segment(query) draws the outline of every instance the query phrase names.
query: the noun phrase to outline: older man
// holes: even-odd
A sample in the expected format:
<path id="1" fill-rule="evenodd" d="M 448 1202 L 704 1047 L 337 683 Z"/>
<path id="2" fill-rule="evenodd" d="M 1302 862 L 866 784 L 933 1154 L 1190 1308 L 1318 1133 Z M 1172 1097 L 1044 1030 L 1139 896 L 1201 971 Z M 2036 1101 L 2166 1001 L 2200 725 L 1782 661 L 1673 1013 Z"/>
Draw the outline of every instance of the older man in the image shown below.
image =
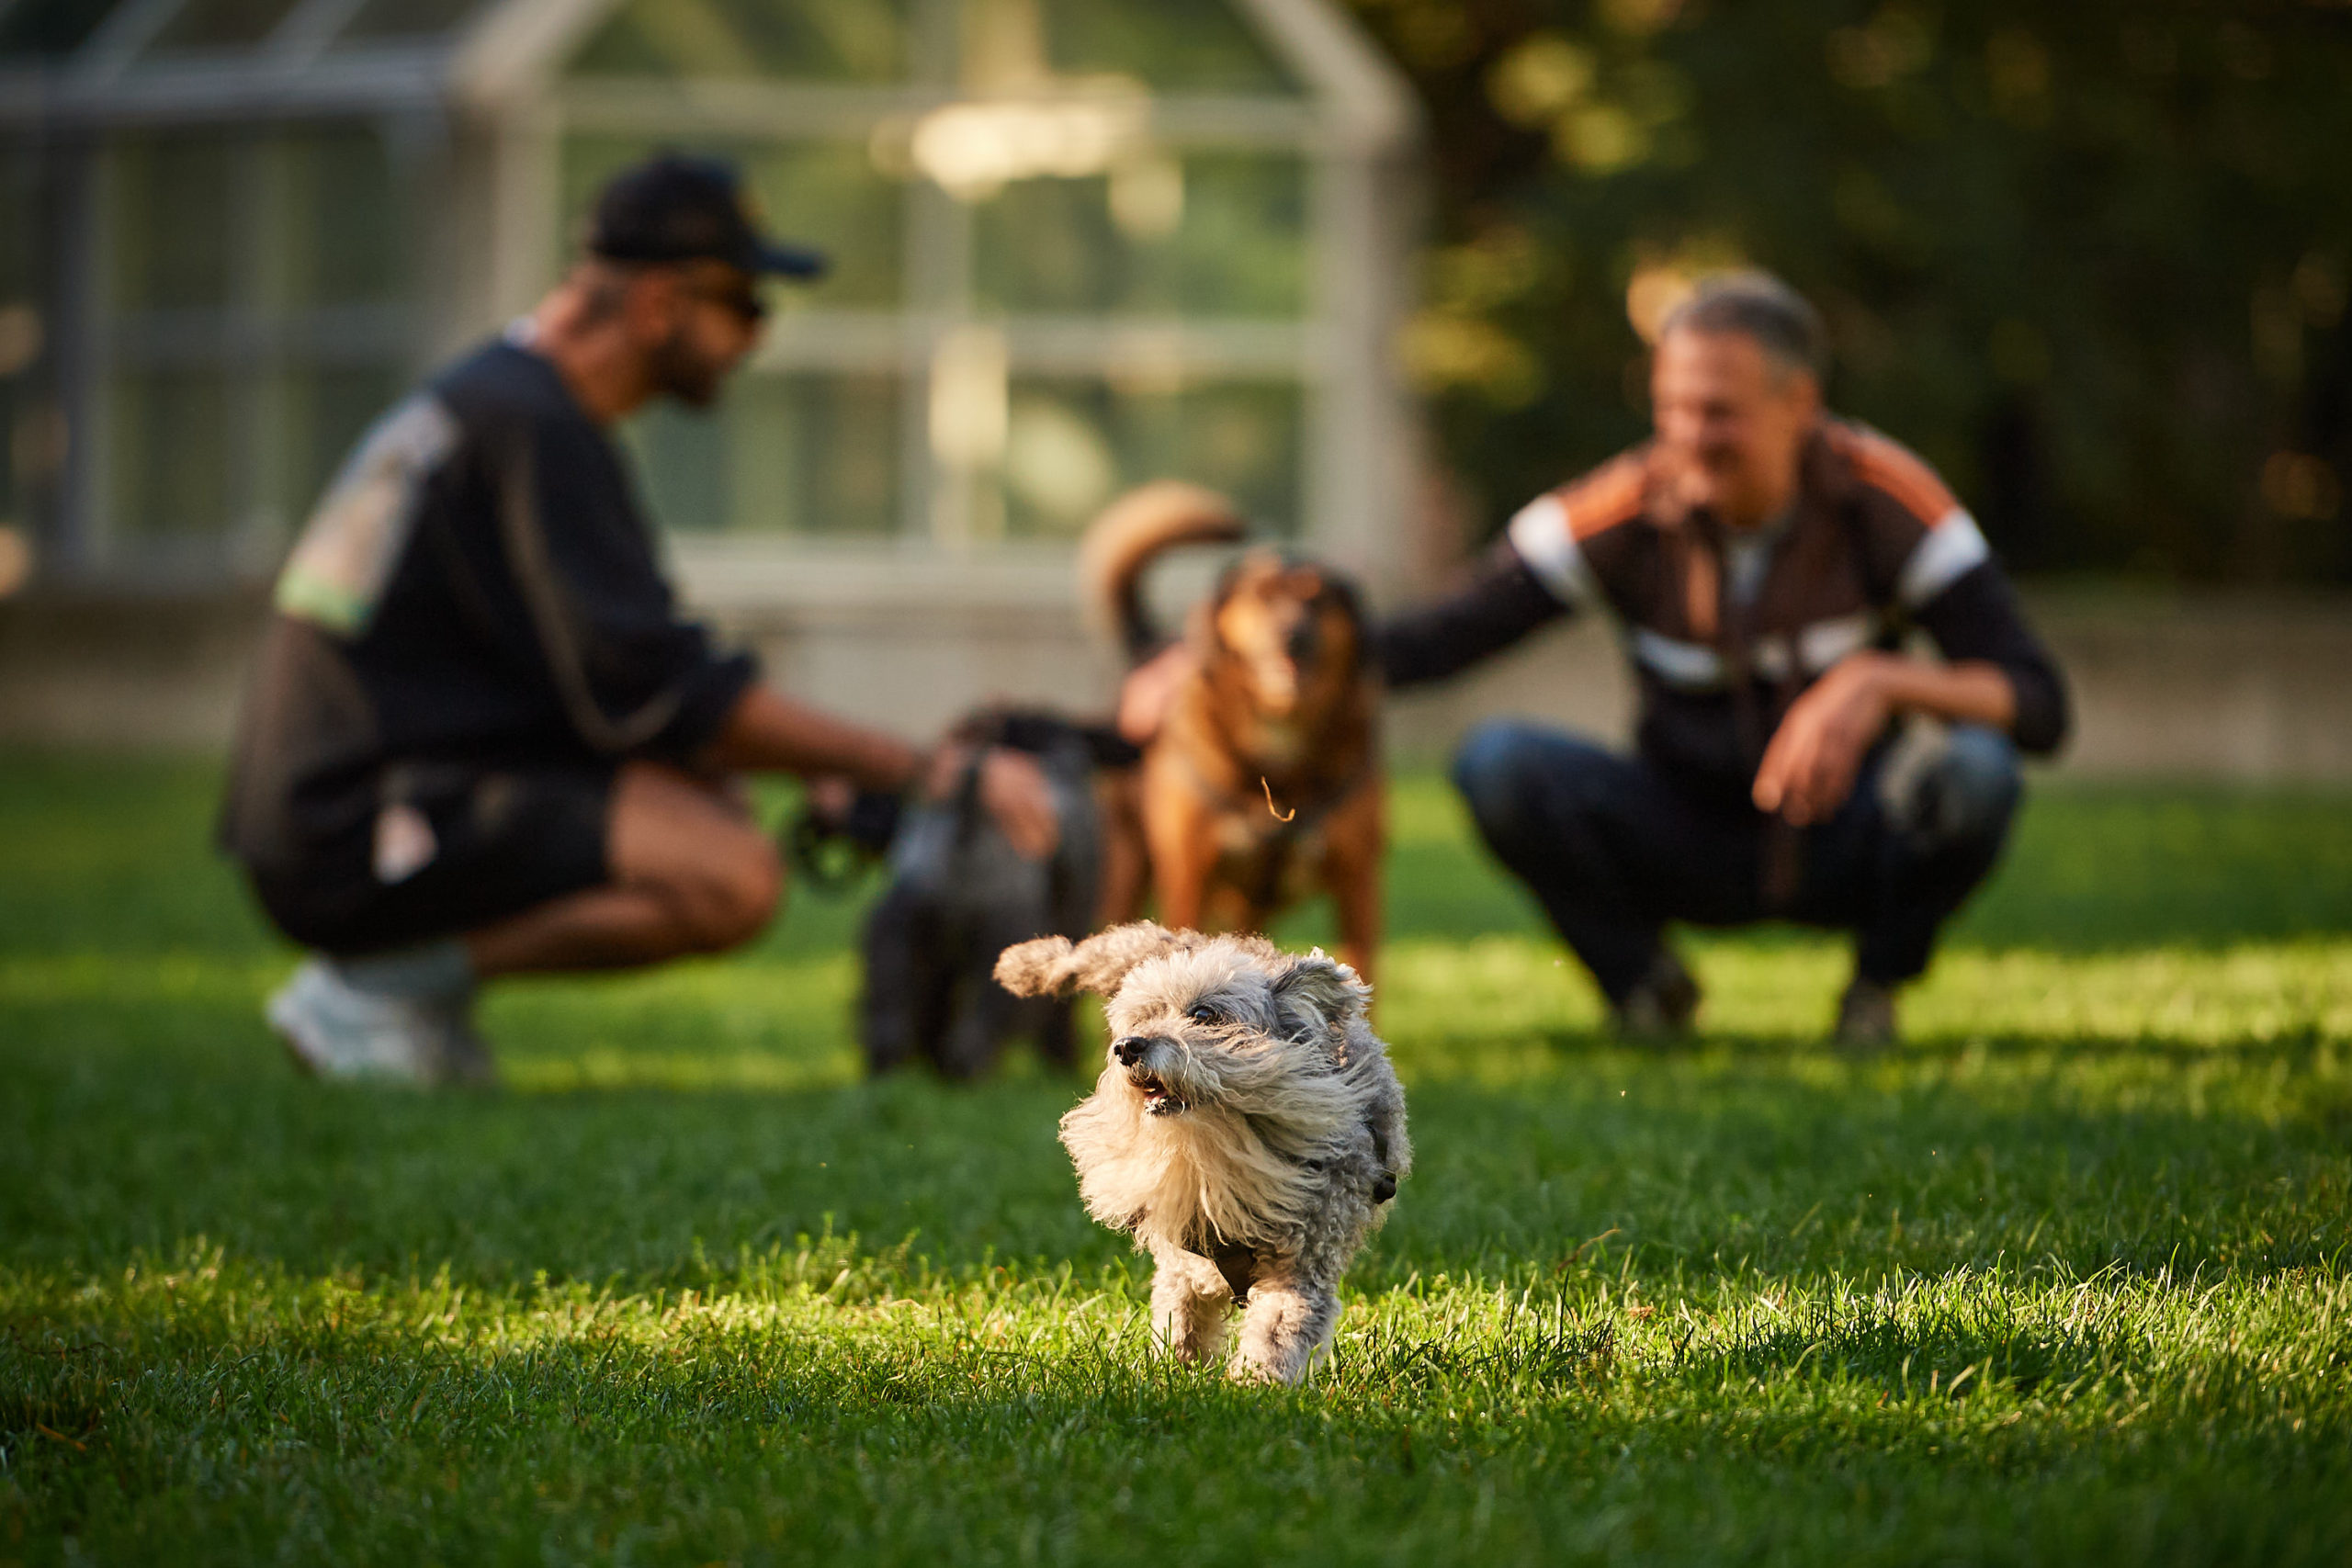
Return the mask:
<path id="1" fill-rule="evenodd" d="M 1821 400 L 1824 335 L 1813 309 L 1779 281 L 1752 272 L 1709 278 L 1662 324 L 1652 371 L 1654 439 L 1527 505 L 1461 592 L 1385 626 L 1379 650 L 1393 685 L 1446 677 L 1569 613 L 1605 608 L 1622 625 L 1641 694 L 1635 748 L 1628 757 L 1577 736 L 1510 720 L 1484 724 L 1462 746 L 1453 773 L 1487 845 L 1531 890 L 1600 985 L 1623 1032 L 1651 1037 L 1687 1029 L 1701 993 L 1662 938 L 1669 919 L 1727 927 L 1777 918 L 1853 931 L 1856 959 L 1835 1028 L 1848 1044 L 1880 1045 L 1895 1034 L 1895 989 L 1926 969 L 1938 931 L 1995 864 L 2019 795 L 2018 751 L 2050 752 L 2068 728 L 2065 688 L 1969 515 L 1926 463 L 1881 434 L 1826 415 Z M 1940 740 L 1894 764 L 1892 739 L 1910 716 L 1940 721 Z M 1941 658 L 1905 651 L 1912 626 L 1926 631 Z"/>
<path id="2" fill-rule="evenodd" d="M 729 166 L 671 154 L 622 174 L 600 196 L 582 256 L 528 318 L 442 371 L 373 427 L 311 520 L 284 570 L 238 740 L 221 835 L 277 925 L 315 952 L 266 1010 L 299 1065 L 322 1075 L 469 1082 L 491 1076 L 490 1057 L 469 1026 L 470 1000 L 482 978 L 520 972 L 638 965 L 740 944 L 765 926 L 783 890 L 779 861 L 730 781 L 741 770 L 776 770 L 896 790 L 962 764 L 821 713 L 758 685 L 751 659 L 718 651 L 701 626 L 679 615 L 610 426 L 657 396 L 706 406 L 758 340 L 763 275 L 812 276 L 822 258 L 762 239 L 748 219 Z M 979 787 L 1016 846 L 1042 854 L 1055 837 L 1050 795 L 1033 763 L 1007 752 L 982 758 Z"/>

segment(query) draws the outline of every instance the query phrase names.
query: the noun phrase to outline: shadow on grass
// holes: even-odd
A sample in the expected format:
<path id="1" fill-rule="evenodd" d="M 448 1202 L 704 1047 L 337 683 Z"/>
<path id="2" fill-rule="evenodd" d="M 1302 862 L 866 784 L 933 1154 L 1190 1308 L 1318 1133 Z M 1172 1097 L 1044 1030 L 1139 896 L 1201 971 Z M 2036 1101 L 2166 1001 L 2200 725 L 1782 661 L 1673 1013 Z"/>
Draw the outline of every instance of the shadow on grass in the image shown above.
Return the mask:
<path id="1" fill-rule="evenodd" d="M 1823 1032 L 1709 1032 L 1663 1041 L 1630 1043 L 1604 1030 L 1549 1029 L 1534 1038 L 1564 1065 L 1620 1062 L 1633 1052 L 1661 1064 L 1696 1063 L 1721 1056 L 1867 1074 L 1954 1066 L 1990 1056 L 2047 1061 L 2058 1054 L 2074 1062 L 2107 1061 L 2155 1067 L 2206 1066 L 2223 1056 L 2238 1066 L 2269 1066 L 2302 1074 L 2332 1064 L 2343 1044 L 2316 1024 L 2305 1021 L 2267 1035 L 2244 1037 L 2216 1044 L 2142 1034 L 2083 1034 L 2054 1041 L 2049 1036 L 2005 1031 L 1952 1038 L 1908 1039 L 1881 1049 L 1848 1049 L 1825 1039 Z"/>
<path id="2" fill-rule="evenodd" d="M 910 1237 L 927 1277 L 970 1280 L 1001 1268 L 1041 1279 L 1066 1268 L 1140 1280 L 1143 1263 L 1081 1213 L 1054 1123 L 1083 1086 L 1044 1075 L 954 1091 L 920 1078 L 794 1089 L 612 1088 L 446 1099 L 298 1082 L 266 1059 L 233 1072 L 154 1054 L 156 1032 L 85 1018 L 64 1054 L 5 1053 L 13 1089 L 0 1126 L 0 1221 L 11 1265 L 101 1277 L 196 1236 L 305 1272 L 434 1273 L 492 1288 L 544 1277 L 645 1288 L 715 1288 L 739 1258 L 830 1233 L 885 1247 Z M 1588 1043 L 1532 1079 L 1498 1087 L 1454 1077 L 1411 1088 L 1419 1167 L 1355 1277 L 1374 1292 L 1420 1275 L 1505 1280 L 1555 1265 L 1597 1236 L 1609 1269 L 1660 1290 L 1741 1273 L 1928 1273 L 2043 1258 L 2086 1273 L 2113 1265 L 2261 1274 L 2334 1264 L 2352 1201 L 2346 1091 L 2308 1042 L 2229 1055 L 2227 1071 L 2124 1046 L 2062 1054 L 2027 1044 L 1922 1054 L 1860 1066 L 1781 1046 L 1717 1044 L 1664 1057 Z"/>

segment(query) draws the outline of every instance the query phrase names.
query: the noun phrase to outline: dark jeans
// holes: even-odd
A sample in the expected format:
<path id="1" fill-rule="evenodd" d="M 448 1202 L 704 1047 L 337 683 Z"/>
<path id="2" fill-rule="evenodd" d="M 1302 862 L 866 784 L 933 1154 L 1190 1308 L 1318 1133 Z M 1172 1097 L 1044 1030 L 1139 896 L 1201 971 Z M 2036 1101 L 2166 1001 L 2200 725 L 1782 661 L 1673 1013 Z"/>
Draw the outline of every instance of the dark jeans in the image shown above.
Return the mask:
<path id="1" fill-rule="evenodd" d="M 1526 884 L 1613 1004 L 1623 1000 L 1651 968 L 1667 919 L 1728 927 L 1775 918 L 1856 933 L 1856 974 L 1890 986 L 1924 971 L 1939 930 L 1996 863 L 2021 792 L 2017 751 L 2006 736 L 1980 727 L 1954 726 L 1942 750 L 1894 792 L 1883 792 L 1883 758 L 1867 766 L 1844 807 L 1829 821 L 1795 834 L 1794 887 L 1779 907 L 1767 908 L 1765 888 L 1771 820 L 1748 807 L 1703 799 L 1645 760 L 1617 755 L 1576 736 L 1514 721 L 1489 721 L 1472 732 L 1457 754 L 1453 775 L 1487 842 L 1504 865 Z"/>

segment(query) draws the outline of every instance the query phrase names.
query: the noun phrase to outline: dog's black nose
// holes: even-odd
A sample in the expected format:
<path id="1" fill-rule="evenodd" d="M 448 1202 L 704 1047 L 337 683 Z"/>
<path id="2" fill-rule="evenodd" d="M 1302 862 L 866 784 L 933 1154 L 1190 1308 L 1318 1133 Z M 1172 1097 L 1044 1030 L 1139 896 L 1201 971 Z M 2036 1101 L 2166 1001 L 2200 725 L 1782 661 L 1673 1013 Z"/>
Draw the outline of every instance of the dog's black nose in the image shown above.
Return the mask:
<path id="1" fill-rule="evenodd" d="M 1117 1040 L 1113 1046 L 1114 1055 L 1121 1065 L 1132 1066 L 1141 1061 L 1148 1051 L 1153 1042 L 1150 1038 L 1142 1036 L 1128 1036 Z"/>

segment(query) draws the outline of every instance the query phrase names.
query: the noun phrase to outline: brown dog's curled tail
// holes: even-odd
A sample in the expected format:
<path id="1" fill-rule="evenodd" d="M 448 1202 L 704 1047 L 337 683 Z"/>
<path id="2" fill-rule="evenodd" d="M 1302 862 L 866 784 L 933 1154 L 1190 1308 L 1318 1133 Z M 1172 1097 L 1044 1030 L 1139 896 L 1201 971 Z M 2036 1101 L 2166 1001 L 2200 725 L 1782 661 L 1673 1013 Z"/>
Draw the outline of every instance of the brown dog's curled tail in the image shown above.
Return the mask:
<path id="1" fill-rule="evenodd" d="M 1159 480 L 1141 486 L 1113 502 L 1089 525 L 1081 540 L 1079 565 L 1082 602 L 1098 632 L 1115 636 L 1127 660 L 1139 663 L 1162 638 L 1145 613 L 1140 589 L 1143 571 L 1160 552 L 1185 545 L 1237 542 L 1246 536 L 1249 525 L 1227 498 L 1205 488 L 1178 480 Z"/>

